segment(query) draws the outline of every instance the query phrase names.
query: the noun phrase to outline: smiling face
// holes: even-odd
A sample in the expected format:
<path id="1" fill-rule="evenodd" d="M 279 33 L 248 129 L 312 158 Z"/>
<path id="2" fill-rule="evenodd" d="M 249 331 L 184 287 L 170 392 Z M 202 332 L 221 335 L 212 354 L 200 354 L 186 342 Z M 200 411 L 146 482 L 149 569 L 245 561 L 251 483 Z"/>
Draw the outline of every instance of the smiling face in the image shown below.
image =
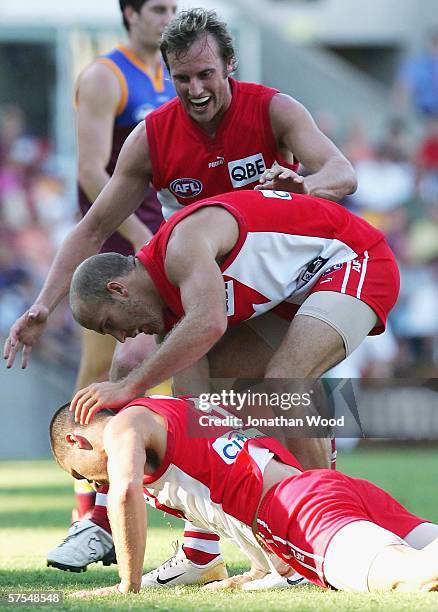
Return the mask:
<path id="1" fill-rule="evenodd" d="M 168 60 L 171 75 L 178 96 L 187 114 L 203 128 L 207 131 L 214 131 L 223 115 L 230 105 L 232 96 L 228 77 L 232 70 L 231 64 L 225 64 L 219 52 L 217 42 L 211 34 L 206 34 L 194 41 L 187 52 L 179 54 L 169 53 Z"/>

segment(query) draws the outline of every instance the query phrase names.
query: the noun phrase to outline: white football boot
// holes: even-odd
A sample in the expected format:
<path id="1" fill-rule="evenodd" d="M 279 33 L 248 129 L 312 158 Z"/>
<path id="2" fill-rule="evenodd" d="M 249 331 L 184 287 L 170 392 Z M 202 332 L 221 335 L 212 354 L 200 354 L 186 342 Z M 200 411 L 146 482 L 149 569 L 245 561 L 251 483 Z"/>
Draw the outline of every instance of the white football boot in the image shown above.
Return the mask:
<path id="1" fill-rule="evenodd" d="M 80 521 L 73 523 L 68 532 L 67 538 L 55 548 L 48 552 L 47 557 L 47 566 L 51 566 L 65 571 L 80 572 L 84 572 L 89 564 L 101 561 L 106 566 L 117 563 L 112 536 L 103 529 L 88 519 L 83 519 Z"/>
<path id="2" fill-rule="evenodd" d="M 173 587 L 179 585 L 203 585 L 208 583 L 225 579 L 229 576 L 224 561 L 220 555 L 207 564 L 203 565 L 197 565 L 192 562 L 186 557 L 182 546 L 178 548 L 178 543 L 174 544 L 175 551 L 174 555 L 157 568 L 143 575 L 142 580 L 142 588 L 164 588 Z"/>
<path id="3" fill-rule="evenodd" d="M 279 574 L 273 572 L 265 575 L 263 578 L 250 581 L 242 585 L 242 589 L 248 591 L 278 589 L 283 589 L 310 584 L 310 581 L 305 578 L 298 573 L 297 572 L 288 578 L 280 576 Z"/>

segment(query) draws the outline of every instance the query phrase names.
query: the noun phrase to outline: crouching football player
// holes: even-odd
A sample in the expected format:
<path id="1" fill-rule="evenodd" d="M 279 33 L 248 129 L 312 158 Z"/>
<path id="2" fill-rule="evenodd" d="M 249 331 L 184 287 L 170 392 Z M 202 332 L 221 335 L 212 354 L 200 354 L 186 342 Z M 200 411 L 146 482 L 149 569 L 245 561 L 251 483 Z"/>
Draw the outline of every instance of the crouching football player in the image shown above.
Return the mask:
<path id="1" fill-rule="evenodd" d="M 162 506 L 180 514 L 200 527 L 208 528 L 234 541 L 254 561 L 259 560 L 259 570 L 221 583 L 213 583 L 211 587 L 242 585 L 270 570 L 269 554 L 278 560 L 277 567 L 284 575 L 297 571 L 318 586 L 353 591 L 438 591 L 438 527 L 410 513 L 386 492 L 367 481 L 349 477 L 333 470 L 323 469 L 303 471 L 296 458 L 275 439 L 266 437 L 247 438 L 232 460 L 226 450 L 236 432 L 231 430 L 216 438 L 192 438 L 188 432 L 188 420 L 200 418 L 194 402 L 187 399 L 162 397 L 142 398 L 133 401 L 118 412 L 101 411 L 88 426 L 76 425 L 67 405 L 58 410 L 51 422 L 50 434 L 53 452 L 60 466 L 75 477 L 109 484 L 108 507 L 119 566 L 120 583 L 113 587 L 81 592 L 76 595 L 138 592 L 141 587 L 147 528 L 146 506 L 144 502 L 144 490 Z"/>

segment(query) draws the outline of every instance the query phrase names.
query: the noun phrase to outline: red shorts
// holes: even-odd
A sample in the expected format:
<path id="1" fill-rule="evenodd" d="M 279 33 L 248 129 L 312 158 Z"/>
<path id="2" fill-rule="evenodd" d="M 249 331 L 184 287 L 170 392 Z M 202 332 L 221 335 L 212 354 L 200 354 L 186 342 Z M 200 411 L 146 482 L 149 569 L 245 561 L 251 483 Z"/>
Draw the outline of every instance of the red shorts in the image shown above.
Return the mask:
<path id="1" fill-rule="evenodd" d="M 324 273 L 312 289 L 311 293 L 323 291 L 330 291 L 342 293 L 358 298 L 372 308 L 380 319 L 369 335 L 381 334 L 385 329 L 387 317 L 397 300 L 400 287 L 400 280 L 398 268 L 394 255 L 386 242 L 383 240 L 361 254 L 354 260 L 346 263 L 335 265 Z"/>
<path id="2" fill-rule="evenodd" d="M 418 525 L 426 521 L 412 514 L 386 492 L 368 481 L 347 476 L 333 470 L 318 469 L 305 471 L 297 476 L 293 476 L 275 485 L 267 493 L 261 503 L 257 518 L 257 525 L 260 536 L 267 547 L 295 570 L 319 586 L 328 587 L 324 577 L 324 558 L 328 545 L 335 534 L 344 526 L 355 521 L 370 521 L 403 538 Z"/>

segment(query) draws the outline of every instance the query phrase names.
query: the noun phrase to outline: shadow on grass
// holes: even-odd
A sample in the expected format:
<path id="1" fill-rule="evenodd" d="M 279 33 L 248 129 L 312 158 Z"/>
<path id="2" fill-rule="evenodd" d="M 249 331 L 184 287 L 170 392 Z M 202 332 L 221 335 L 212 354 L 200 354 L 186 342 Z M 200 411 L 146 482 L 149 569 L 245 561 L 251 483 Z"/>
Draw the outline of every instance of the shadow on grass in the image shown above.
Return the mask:
<path id="1" fill-rule="evenodd" d="M 54 485 L 45 487 L 20 486 L 0 487 L 0 500 L 3 496 L 8 498 L 17 496 L 36 497 L 36 496 L 53 497 L 68 496 L 73 497 L 73 485 L 60 486 L 60 485 L 53 486 Z"/>
<path id="2" fill-rule="evenodd" d="M 12 592 L 51 591 L 61 591 L 64 595 L 64 603 L 69 603 L 74 606 L 75 600 L 65 601 L 65 596 L 69 593 L 79 590 L 99 588 L 105 586 L 110 586 L 118 583 L 119 579 L 118 574 L 116 569 L 103 568 L 100 571 L 97 567 L 82 573 L 65 572 L 51 568 L 44 568 L 37 570 L 18 569 L 7 571 L 0 571 L 0 590 Z M 61 606 L 56 607 L 63 609 Z"/>
<path id="3" fill-rule="evenodd" d="M 67 508 L 65 512 L 58 508 L 48 511 L 44 508 L 33 509 L 30 502 L 28 509 L 16 511 L 12 510 L 0 510 L 0 529 L 16 529 L 31 528 L 35 529 L 58 528 L 67 528 L 69 524 L 71 508 L 67 501 Z M 150 528 L 156 527 L 161 529 L 174 528 L 181 531 L 181 538 L 184 524 L 183 521 L 165 514 L 159 511 L 150 509 L 148 513 L 148 524 Z"/>
<path id="4" fill-rule="evenodd" d="M 27 590 L 64 590 L 68 591 L 109 586 L 118 582 L 119 578 L 116 566 L 104 567 L 100 564 L 91 566 L 86 572 L 78 573 L 61 571 L 54 568 L 28 569 L 22 569 L 0 570 L 0 588 L 8 590 L 14 589 Z M 247 567 L 243 565 L 237 564 L 228 567 L 228 571 L 230 576 L 242 573 L 246 571 Z M 145 565 L 144 573 L 156 568 L 153 566 Z"/>

